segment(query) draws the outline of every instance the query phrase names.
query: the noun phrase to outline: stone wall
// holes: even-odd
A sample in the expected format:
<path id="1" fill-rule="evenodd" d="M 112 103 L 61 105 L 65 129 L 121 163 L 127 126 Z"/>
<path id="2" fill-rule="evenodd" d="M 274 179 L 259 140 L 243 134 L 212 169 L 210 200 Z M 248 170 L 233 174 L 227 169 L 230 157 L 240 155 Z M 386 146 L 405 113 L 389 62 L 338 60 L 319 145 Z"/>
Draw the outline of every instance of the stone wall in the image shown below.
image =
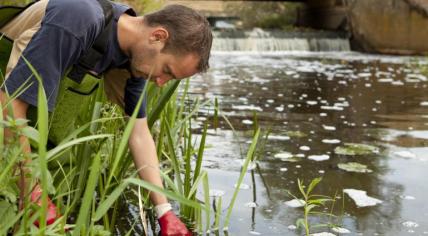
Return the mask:
<path id="1" fill-rule="evenodd" d="M 414 6 L 423 7 L 422 5 L 410 5 L 410 1 L 417 4 L 417 0 L 356 0 L 350 1 L 348 15 L 349 24 L 352 35 L 352 41 L 354 46 L 358 49 L 364 51 L 377 53 L 396 54 L 428 54 L 428 17 L 421 12 L 421 8 L 417 9 Z"/>

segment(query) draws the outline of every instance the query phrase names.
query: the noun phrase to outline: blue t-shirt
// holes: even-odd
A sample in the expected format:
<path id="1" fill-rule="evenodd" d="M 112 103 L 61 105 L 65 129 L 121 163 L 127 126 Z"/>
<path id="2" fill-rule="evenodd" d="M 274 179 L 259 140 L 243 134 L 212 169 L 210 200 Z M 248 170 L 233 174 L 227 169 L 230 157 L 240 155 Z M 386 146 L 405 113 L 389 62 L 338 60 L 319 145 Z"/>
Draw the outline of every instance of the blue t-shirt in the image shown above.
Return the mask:
<path id="1" fill-rule="evenodd" d="M 22 56 L 26 58 L 42 77 L 48 101 L 48 107 L 49 111 L 53 111 L 55 104 L 61 78 L 65 75 L 66 70 L 78 62 L 79 58 L 88 50 L 90 49 L 98 36 L 104 28 L 104 14 L 100 5 L 97 0 L 49 0 L 39 29 L 32 37 L 22 53 Z M 109 37 L 106 51 L 102 58 L 92 70 L 99 74 L 103 73 L 109 69 L 119 67 L 128 63 L 129 59 L 122 51 L 119 46 L 117 35 L 117 22 L 120 16 L 125 13 L 135 16 L 135 12 L 129 7 L 118 3 L 111 2 L 114 14 L 112 21 L 112 25 L 113 29 Z M 14 93 L 29 77 L 33 84 L 18 97 L 31 105 L 37 106 L 37 94 L 38 84 L 35 78 L 30 78 L 32 73 L 23 59 L 21 58 L 11 72 L 5 82 L 5 86 L 10 94 Z M 131 115 L 145 86 L 145 79 L 141 78 L 131 78 L 127 80 L 124 93 L 125 113 Z M 145 101 L 138 112 L 138 118 L 145 117 Z"/>

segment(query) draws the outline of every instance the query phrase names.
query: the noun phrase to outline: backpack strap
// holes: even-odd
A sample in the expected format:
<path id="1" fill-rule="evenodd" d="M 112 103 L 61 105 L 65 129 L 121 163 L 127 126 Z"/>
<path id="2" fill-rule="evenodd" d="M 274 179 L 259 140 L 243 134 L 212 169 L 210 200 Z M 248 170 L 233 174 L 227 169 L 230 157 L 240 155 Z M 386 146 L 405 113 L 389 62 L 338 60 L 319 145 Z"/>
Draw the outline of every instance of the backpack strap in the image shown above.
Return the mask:
<path id="1" fill-rule="evenodd" d="M 105 23 L 103 31 L 99 34 L 91 48 L 87 51 L 71 69 L 67 76 L 74 81 L 79 84 L 81 83 L 86 73 L 90 70 L 94 68 L 96 64 L 103 56 L 106 51 L 107 46 L 109 37 L 112 31 L 112 27 L 113 9 L 111 3 L 107 0 L 97 0 L 102 8 L 104 15 L 104 21 Z"/>

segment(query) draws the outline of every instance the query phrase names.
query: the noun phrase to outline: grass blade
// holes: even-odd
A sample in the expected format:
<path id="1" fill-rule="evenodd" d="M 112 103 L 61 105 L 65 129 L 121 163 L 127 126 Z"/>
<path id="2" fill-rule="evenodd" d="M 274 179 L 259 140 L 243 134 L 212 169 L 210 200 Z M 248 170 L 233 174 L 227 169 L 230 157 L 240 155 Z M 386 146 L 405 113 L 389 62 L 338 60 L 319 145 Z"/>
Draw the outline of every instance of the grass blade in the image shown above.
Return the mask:
<path id="1" fill-rule="evenodd" d="M 246 173 L 249 163 L 252 158 L 256 148 L 260 132 L 259 128 L 255 133 L 254 137 L 253 138 L 252 143 L 247 153 L 247 156 L 242 168 L 236 187 L 227 211 L 226 217 L 224 225 L 224 230 L 227 230 L 230 220 L 230 218 L 235 201 L 240 188 L 240 186 Z"/>

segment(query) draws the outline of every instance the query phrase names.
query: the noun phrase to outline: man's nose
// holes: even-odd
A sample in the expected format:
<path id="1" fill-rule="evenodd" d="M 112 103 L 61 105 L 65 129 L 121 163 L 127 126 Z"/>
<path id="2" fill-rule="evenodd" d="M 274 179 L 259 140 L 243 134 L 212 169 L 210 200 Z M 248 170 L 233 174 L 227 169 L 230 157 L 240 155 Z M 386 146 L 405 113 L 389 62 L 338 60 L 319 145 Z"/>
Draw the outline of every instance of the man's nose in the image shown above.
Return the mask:
<path id="1" fill-rule="evenodd" d="M 164 76 L 165 77 L 158 77 L 156 78 L 156 82 L 157 86 L 162 87 L 168 82 L 168 78 Z"/>

